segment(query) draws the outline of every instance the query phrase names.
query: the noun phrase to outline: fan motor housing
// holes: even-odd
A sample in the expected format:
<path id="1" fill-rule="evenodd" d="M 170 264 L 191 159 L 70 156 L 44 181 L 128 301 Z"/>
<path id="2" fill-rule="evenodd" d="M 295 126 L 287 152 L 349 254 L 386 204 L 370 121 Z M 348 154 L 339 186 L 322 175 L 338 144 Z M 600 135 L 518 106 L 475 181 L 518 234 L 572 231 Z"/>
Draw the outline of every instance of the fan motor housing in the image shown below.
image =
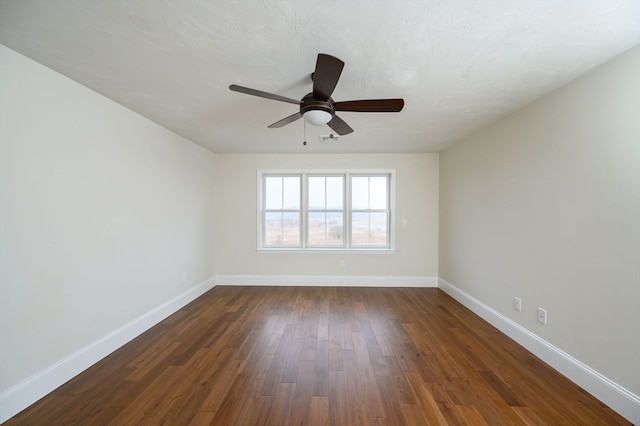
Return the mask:
<path id="1" fill-rule="evenodd" d="M 335 113 L 334 101 L 331 97 L 326 101 L 318 100 L 313 97 L 313 93 L 309 93 L 302 98 L 300 105 L 300 114 L 304 115 L 305 112 L 312 110 L 321 110 L 330 113 L 332 117 Z"/>

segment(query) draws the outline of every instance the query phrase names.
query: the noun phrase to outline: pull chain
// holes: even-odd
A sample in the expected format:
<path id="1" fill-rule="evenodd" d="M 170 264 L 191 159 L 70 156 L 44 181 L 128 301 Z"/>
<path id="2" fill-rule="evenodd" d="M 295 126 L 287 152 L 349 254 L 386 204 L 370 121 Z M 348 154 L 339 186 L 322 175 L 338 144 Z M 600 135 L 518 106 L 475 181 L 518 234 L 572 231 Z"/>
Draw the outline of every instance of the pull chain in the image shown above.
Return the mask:
<path id="1" fill-rule="evenodd" d="M 303 146 L 305 146 L 307 145 L 306 136 L 306 120 L 303 119 L 304 123 L 303 138 Z"/>

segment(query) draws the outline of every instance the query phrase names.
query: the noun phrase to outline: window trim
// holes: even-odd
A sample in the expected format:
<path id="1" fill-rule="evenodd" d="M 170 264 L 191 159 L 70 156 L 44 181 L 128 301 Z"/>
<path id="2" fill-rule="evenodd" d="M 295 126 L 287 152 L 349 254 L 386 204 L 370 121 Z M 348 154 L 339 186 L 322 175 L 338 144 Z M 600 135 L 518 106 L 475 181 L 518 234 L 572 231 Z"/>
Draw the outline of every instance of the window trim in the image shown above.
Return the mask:
<path id="1" fill-rule="evenodd" d="M 256 174 L 257 178 L 257 227 L 256 252 L 263 253 L 315 254 L 320 253 L 361 254 L 395 254 L 396 246 L 396 169 L 383 169 L 258 169 Z M 351 177 L 360 175 L 365 176 L 389 176 L 388 197 L 389 210 L 388 225 L 388 247 L 371 247 L 363 246 L 350 247 L 351 231 Z M 265 191 L 265 177 L 270 175 L 291 176 L 301 176 L 301 225 L 301 247 L 267 247 L 263 246 L 264 219 L 263 210 Z M 329 247 L 307 246 L 307 216 L 309 212 L 308 205 L 308 176 L 319 176 L 344 175 L 344 246 L 340 247 L 333 246 Z"/>
<path id="2" fill-rule="evenodd" d="M 261 206 L 265 206 L 261 211 L 260 215 L 261 229 L 265 230 L 265 219 L 266 215 L 261 213 L 275 212 L 279 212 L 283 214 L 288 213 L 298 213 L 300 222 L 302 227 L 303 203 L 303 192 L 302 183 L 303 176 L 296 174 L 282 174 L 277 177 L 287 178 L 288 177 L 299 177 L 300 181 L 300 190 L 298 203 L 300 208 L 296 209 L 287 209 L 283 207 L 282 209 L 270 209 L 266 208 L 266 200 L 264 197 L 265 193 L 264 188 L 268 175 L 263 175 L 262 182 L 263 186 L 262 195 L 260 199 L 262 204 Z M 281 246 L 263 247 L 267 249 L 278 248 L 289 248 L 298 249 L 303 247 L 303 235 L 301 231 L 298 236 L 298 245 L 290 246 Z M 259 238 L 261 238 L 260 242 L 264 245 L 266 238 L 262 230 Z M 283 191 L 284 189 L 284 179 L 283 181 Z M 283 196 L 284 198 L 284 191 Z"/>
<path id="3" fill-rule="evenodd" d="M 303 227 L 302 233 L 304 237 L 302 249 L 335 249 L 339 250 L 348 248 L 348 240 L 345 234 L 346 222 L 348 220 L 347 211 L 347 205 L 346 190 L 347 184 L 346 180 L 347 176 L 342 173 L 324 173 L 320 174 L 310 173 L 302 173 L 302 197 L 303 201 L 302 208 L 302 212 L 305 216 L 305 221 L 302 223 Z M 309 239 L 309 218 L 311 213 L 342 213 L 343 232 L 342 245 L 326 246 L 311 245 Z M 338 177 L 342 178 L 342 209 L 328 209 L 325 204 L 325 209 L 311 209 L 309 206 L 309 178 L 313 177 Z M 325 182 L 325 202 L 326 200 L 326 180 Z"/>
<path id="4" fill-rule="evenodd" d="M 369 173 L 365 174 L 351 173 L 348 177 L 350 180 L 350 184 L 353 177 L 365 177 L 369 178 L 374 177 L 389 177 L 389 183 L 387 187 L 387 209 L 354 209 L 352 205 L 350 205 L 349 214 L 349 222 L 351 226 L 353 224 L 353 213 L 366 213 L 370 215 L 373 213 L 385 213 L 387 217 L 387 247 L 391 247 L 391 231 L 390 233 L 391 225 L 391 204 L 390 200 L 391 194 L 391 179 L 390 174 L 386 173 L 374 174 Z M 350 236 L 349 242 L 352 249 L 365 249 L 376 248 L 380 246 L 369 246 L 365 245 L 359 246 L 354 246 L 352 243 L 353 229 L 352 226 L 349 230 Z M 351 189 L 353 185 L 349 184 L 349 188 Z M 369 186 L 370 184 L 370 178 L 369 180 Z"/>

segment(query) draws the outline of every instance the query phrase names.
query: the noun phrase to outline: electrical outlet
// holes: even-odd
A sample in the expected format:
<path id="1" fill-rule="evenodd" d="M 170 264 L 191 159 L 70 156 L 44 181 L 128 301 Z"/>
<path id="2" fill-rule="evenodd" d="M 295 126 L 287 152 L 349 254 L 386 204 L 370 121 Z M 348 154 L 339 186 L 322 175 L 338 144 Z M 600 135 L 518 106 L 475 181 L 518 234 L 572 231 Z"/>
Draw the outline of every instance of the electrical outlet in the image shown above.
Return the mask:
<path id="1" fill-rule="evenodd" d="M 545 309 L 538 307 L 538 321 L 541 323 L 546 325 L 547 323 L 547 312 Z"/>
<path id="2" fill-rule="evenodd" d="M 339 267 L 341 268 L 345 268 L 346 266 L 346 261 L 344 260 L 340 260 L 339 263 Z"/>
<path id="3" fill-rule="evenodd" d="M 513 300 L 513 307 L 516 311 L 521 312 L 522 308 L 522 302 L 521 298 L 517 297 L 514 297 Z"/>

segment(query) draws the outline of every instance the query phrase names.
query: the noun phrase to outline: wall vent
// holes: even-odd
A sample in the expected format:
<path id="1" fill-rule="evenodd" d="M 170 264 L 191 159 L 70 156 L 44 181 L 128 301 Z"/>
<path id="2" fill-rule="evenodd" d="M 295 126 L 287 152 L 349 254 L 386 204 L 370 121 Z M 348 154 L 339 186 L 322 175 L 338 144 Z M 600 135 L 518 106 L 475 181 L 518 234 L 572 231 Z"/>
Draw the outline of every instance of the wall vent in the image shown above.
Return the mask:
<path id="1" fill-rule="evenodd" d="M 329 143 L 334 142 L 338 142 L 339 138 L 339 135 L 329 134 L 331 135 L 322 135 L 318 138 L 320 138 L 320 142 L 327 142 Z"/>

